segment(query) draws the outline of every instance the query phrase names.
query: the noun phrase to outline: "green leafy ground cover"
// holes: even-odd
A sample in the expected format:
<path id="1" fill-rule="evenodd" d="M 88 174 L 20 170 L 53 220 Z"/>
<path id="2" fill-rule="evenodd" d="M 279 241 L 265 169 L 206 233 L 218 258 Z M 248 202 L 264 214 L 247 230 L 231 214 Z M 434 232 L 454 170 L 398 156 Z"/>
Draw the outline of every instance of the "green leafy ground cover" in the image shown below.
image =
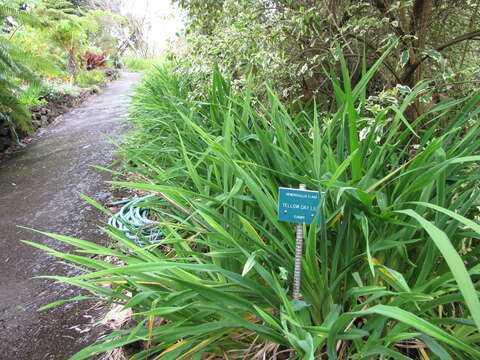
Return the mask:
<path id="1" fill-rule="evenodd" d="M 133 310 L 137 326 L 116 331 L 71 359 L 84 359 L 107 350 L 140 341 L 146 346 L 131 359 L 198 359 L 209 358 L 348 359 L 479 359 L 480 304 L 478 298 L 478 241 L 480 234 L 478 207 L 480 129 L 478 123 L 480 94 L 474 94 L 455 101 L 441 102 L 410 123 L 404 118 L 404 112 L 429 84 L 421 83 L 398 103 L 373 114 L 366 107 L 366 88 L 383 60 L 379 60 L 352 85 L 344 58 L 337 52 L 339 76 L 329 73 L 336 103 L 327 116 L 319 116 L 315 106 L 292 113 L 267 86 L 265 102 L 253 97 L 249 83 L 240 93 L 231 91 L 230 82 L 214 70 L 206 99 L 192 99 L 189 80 L 176 74 L 168 64 L 149 73 L 133 98 L 131 115 L 136 127 L 134 133 L 121 151 L 133 181 L 114 184 L 158 195 L 158 200 L 148 201 L 166 238 L 159 245 L 141 248 L 113 228 L 104 229 L 120 246 L 112 248 L 58 235 L 50 236 L 78 247 L 82 254 L 113 255 L 123 262 L 123 266 L 72 254 L 64 254 L 32 243 L 59 258 L 84 266 L 86 274 L 73 278 L 55 278 L 90 290 L 99 298 Z M 301 301 L 292 300 L 294 225 L 277 221 L 277 192 L 279 186 L 296 187 L 301 183 L 326 193 L 322 213 L 324 226 L 305 226 L 305 245 L 302 269 Z"/>

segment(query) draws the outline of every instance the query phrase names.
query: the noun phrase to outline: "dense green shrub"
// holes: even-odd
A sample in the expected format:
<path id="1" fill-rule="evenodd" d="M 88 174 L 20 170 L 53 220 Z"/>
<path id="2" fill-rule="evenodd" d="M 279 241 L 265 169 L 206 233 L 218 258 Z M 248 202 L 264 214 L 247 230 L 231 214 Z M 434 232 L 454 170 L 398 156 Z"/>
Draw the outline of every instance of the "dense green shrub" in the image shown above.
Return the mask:
<path id="1" fill-rule="evenodd" d="M 65 94 L 73 96 L 78 96 L 82 90 L 80 88 L 70 83 L 61 81 L 49 80 L 43 80 L 41 84 L 41 88 L 40 97 L 48 101 L 54 100 L 57 97 Z"/>
<path id="2" fill-rule="evenodd" d="M 105 81 L 105 73 L 103 70 L 99 69 L 95 69 L 95 70 L 88 71 L 84 71 L 80 72 L 76 78 L 76 83 L 79 87 L 83 88 L 87 88 L 93 85 L 95 85 L 101 83 Z"/>
<path id="3" fill-rule="evenodd" d="M 149 191 L 167 202 L 145 204 L 155 209 L 165 237 L 161 244 L 142 249 L 113 229 L 104 230 L 123 246 L 124 251 L 108 249 L 95 243 L 49 234 L 90 254 L 106 254 L 118 257 L 126 265 L 120 266 L 93 259 L 58 252 L 33 243 L 56 256 L 88 267 L 87 274 L 71 278 L 57 277 L 133 309 L 138 324 L 133 329 L 117 331 L 72 358 L 85 359 L 95 353 L 144 339 L 148 347 L 132 358 L 141 360 L 160 353 L 159 359 L 199 358 L 210 352 L 222 357 L 285 354 L 288 359 L 321 359 L 327 351 L 329 359 L 418 359 L 421 351 L 433 359 L 479 359 L 480 304 L 478 298 L 478 266 L 480 226 L 473 220 L 478 214 L 480 128 L 478 124 L 480 93 L 455 102 L 441 103 L 408 125 L 402 113 L 421 92 L 424 84 L 412 91 L 398 106 L 393 105 L 371 117 L 365 108 L 365 88 L 379 65 L 378 61 L 353 88 L 343 58 L 339 55 L 342 78 L 332 77 L 337 108 L 327 117 L 319 117 L 315 109 L 291 114 L 269 89 L 267 103 L 252 98 L 248 87 L 240 96 L 231 93 L 230 84 L 215 71 L 206 103 L 188 100 L 189 90 L 166 66 L 147 77 L 133 99 L 132 115 L 137 131 L 123 151 L 130 171 L 138 176 L 136 183 L 116 183 L 122 186 Z M 293 270 L 294 226 L 276 220 L 278 186 L 297 187 L 299 183 L 326 193 L 321 226 L 306 226 L 301 302 L 290 298 Z M 428 131 L 416 132 L 418 124 L 428 124 Z M 98 285 L 110 283 L 111 289 Z"/>
<path id="4" fill-rule="evenodd" d="M 470 0 L 444 1 L 358 0 L 324 0 L 320 1 L 288 0 L 173 0 L 186 12 L 187 28 L 184 34 L 185 41 L 181 43 L 185 56 L 180 57 L 180 72 L 191 77 L 198 95 L 207 86 L 211 67 L 217 64 L 223 73 L 234 76 L 232 84 L 234 89 L 243 87 L 250 73 L 254 74 L 258 86 L 253 89 L 261 93 L 263 81 L 269 81 L 276 93 L 289 100 L 302 96 L 302 101 L 314 98 L 319 102 L 330 104 L 331 85 L 324 77 L 323 69 L 331 63 L 331 51 L 337 43 L 342 47 L 353 79 L 359 79 L 362 71 L 362 61 L 372 64 L 380 57 L 392 37 L 400 40 L 396 50 L 390 53 L 371 84 L 374 89 L 392 89 L 397 84 L 413 87 L 425 79 L 434 80 L 438 86 L 433 89 L 433 93 L 448 93 L 451 97 L 470 93 L 472 86 L 477 88 L 478 54 L 474 40 L 479 36 L 480 30 L 476 24 L 479 9 L 478 2 Z"/>
<path id="5" fill-rule="evenodd" d="M 34 83 L 23 87 L 21 92 L 19 95 L 19 99 L 20 103 L 28 107 L 32 107 L 34 106 L 41 105 L 47 101 L 42 97 L 42 83 Z"/>
<path id="6" fill-rule="evenodd" d="M 45 103 L 45 102 L 54 100 L 60 96 L 66 95 L 77 96 L 80 94 L 80 88 L 67 82 L 56 80 L 52 80 L 44 79 L 44 80 L 22 87 L 22 91 L 19 95 L 19 101 L 26 106 L 29 107 L 37 106 Z"/>

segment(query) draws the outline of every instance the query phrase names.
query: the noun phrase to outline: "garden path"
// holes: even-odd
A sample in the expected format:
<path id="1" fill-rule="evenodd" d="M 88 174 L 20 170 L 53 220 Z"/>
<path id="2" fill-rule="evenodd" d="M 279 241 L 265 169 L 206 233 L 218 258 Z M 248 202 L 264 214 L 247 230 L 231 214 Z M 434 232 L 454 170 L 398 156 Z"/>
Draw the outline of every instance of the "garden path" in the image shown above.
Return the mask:
<path id="1" fill-rule="evenodd" d="M 113 145 L 106 140 L 104 136 L 115 137 L 125 132 L 127 126 L 120 121 L 126 114 L 128 96 L 132 90 L 132 85 L 139 81 L 139 74 L 125 73 L 120 79 L 114 82 L 99 95 L 89 99 L 80 107 L 65 115 L 53 126 L 46 130 L 24 150 L 16 153 L 0 163 L 0 359 L 39 360 L 64 360 L 93 340 L 96 334 L 87 326 L 93 320 L 85 315 L 88 304 L 68 304 L 42 312 L 35 311 L 38 307 L 59 299 L 63 299 L 78 295 L 79 290 L 70 286 L 54 284 L 46 280 L 31 280 L 32 277 L 46 274 L 63 275 L 76 272 L 41 251 L 20 242 L 21 239 L 35 241 L 62 251 L 70 251 L 71 247 L 60 244 L 40 234 L 16 227 L 20 225 L 90 240 L 100 240 L 99 226 L 101 219 L 100 214 L 75 193 L 81 192 L 99 201 L 107 199 L 110 195 L 108 186 L 103 182 L 110 178 L 109 174 L 90 167 L 90 164 L 105 166 L 113 161 Z"/>

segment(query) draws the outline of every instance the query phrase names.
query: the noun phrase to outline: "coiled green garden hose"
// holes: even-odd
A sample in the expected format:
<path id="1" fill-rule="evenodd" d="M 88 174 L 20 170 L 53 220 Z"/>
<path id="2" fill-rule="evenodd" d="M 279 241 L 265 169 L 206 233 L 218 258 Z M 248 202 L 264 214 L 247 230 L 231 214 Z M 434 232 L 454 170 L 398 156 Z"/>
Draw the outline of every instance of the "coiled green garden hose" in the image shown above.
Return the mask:
<path id="1" fill-rule="evenodd" d="M 125 204 L 120 210 L 120 211 L 109 218 L 108 224 L 122 232 L 130 239 L 135 241 L 138 246 L 145 247 L 154 244 L 158 244 L 164 238 L 164 234 L 159 230 L 152 226 L 155 222 L 148 218 L 150 211 L 150 209 L 143 207 L 137 205 L 144 201 L 156 197 L 153 195 L 149 195 L 147 196 L 124 200 L 112 203 L 109 205 L 113 206 Z"/>

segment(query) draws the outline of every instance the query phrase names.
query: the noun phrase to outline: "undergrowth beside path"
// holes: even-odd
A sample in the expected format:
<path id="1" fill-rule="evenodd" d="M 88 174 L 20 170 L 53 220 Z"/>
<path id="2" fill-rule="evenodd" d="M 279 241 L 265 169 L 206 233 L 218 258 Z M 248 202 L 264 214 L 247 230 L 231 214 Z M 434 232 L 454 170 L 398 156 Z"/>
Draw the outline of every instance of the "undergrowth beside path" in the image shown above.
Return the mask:
<path id="1" fill-rule="evenodd" d="M 73 278 L 55 277 L 87 289 L 110 302 L 120 303 L 133 310 L 136 322 L 131 329 L 120 330 L 71 358 L 84 360 L 94 354 L 141 340 L 146 346 L 131 359 L 275 358 L 280 359 L 479 359 L 480 304 L 478 298 L 478 194 L 480 133 L 478 120 L 480 93 L 452 102 L 441 102 L 409 124 L 403 115 L 427 84 L 421 84 L 405 97 L 399 106 L 392 105 L 370 118 L 365 117 L 366 88 L 382 58 L 353 85 L 340 54 L 341 76 L 331 75 L 337 105 L 328 117 L 319 117 L 315 107 L 291 114 L 270 89 L 266 101 L 252 98 L 249 86 L 240 95 L 232 95 L 229 82 L 214 70 L 207 101 L 190 100 L 188 79 L 179 79 L 167 65 L 150 73 L 134 96 L 131 114 L 137 128 L 121 152 L 126 160 L 126 170 L 133 174 L 132 182 L 114 184 L 157 194 L 158 199 L 146 201 L 166 238 L 160 244 L 142 248 L 116 230 L 107 227 L 104 231 L 119 243 L 119 248 L 111 249 L 85 241 L 51 234 L 54 238 L 76 246 L 84 253 L 115 256 L 127 265 L 119 266 L 82 256 L 62 253 L 33 244 L 60 258 L 86 267 L 86 274 Z M 304 226 L 305 248 L 302 266 L 301 300 L 291 300 L 294 246 L 293 225 L 277 221 L 278 187 L 297 187 L 299 183 L 326 193 L 322 214 L 322 226 Z"/>

